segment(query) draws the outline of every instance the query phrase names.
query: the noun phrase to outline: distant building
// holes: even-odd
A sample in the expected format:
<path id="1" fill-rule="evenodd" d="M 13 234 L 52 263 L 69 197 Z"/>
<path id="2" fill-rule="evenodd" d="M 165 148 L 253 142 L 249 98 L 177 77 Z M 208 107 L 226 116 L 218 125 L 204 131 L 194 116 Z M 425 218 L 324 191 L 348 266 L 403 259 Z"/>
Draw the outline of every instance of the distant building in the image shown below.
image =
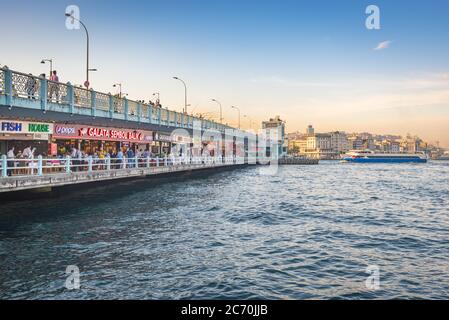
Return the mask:
<path id="1" fill-rule="evenodd" d="M 329 133 L 331 134 L 331 148 L 334 154 L 337 155 L 343 154 L 350 150 L 349 146 L 349 142 L 346 133 L 338 131 L 337 131 Z"/>
<path id="2" fill-rule="evenodd" d="M 287 153 L 287 149 L 285 131 L 285 121 L 281 120 L 279 116 L 274 117 L 276 118 L 272 118 L 268 121 L 262 122 L 262 127 L 263 133 L 266 137 L 267 141 L 267 148 L 266 152 L 268 156 L 275 158 L 281 157 Z"/>
<path id="3" fill-rule="evenodd" d="M 352 136 L 348 137 L 348 146 L 350 150 L 363 150 L 363 140 L 360 136 L 356 135 L 350 135 Z"/>
<path id="4" fill-rule="evenodd" d="M 307 127 L 306 134 L 310 136 L 313 135 L 314 135 L 315 132 L 313 127 L 314 126 L 310 125 Z"/>
<path id="5" fill-rule="evenodd" d="M 317 133 L 307 137 L 307 142 L 305 155 L 311 158 L 322 159 L 331 159 L 334 155 L 332 151 L 331 144 L 331 134 L 323 133 Z"/>

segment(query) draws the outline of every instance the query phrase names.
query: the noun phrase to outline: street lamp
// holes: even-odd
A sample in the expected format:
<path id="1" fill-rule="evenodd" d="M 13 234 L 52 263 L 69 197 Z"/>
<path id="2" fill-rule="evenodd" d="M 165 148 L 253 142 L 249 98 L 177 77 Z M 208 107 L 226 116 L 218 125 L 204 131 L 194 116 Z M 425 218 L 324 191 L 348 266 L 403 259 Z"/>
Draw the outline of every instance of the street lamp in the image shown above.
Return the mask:
<path id="1" fill-rule="evenodd" d="M 238 112 L 238 129 L 242 128 L 241 127 L 240 124 L 241 120 L 240 122 L 241 118 L 240 113 L 240 108 L 239 108 L 235 106 L 231 106 L 231 108 L 236 109 Z"/>
<path id="2" fill-rule="evenodd" d="M 218 100 L 214 99 L 212 99 L 212 101 L 217 103 L 219 105 L 220 109 L 220 122 L 222 125 L 223 121 L 222 110 L 222 105 Z"/>
<path id="3" fill-rule="evenodd" d="M 154 93 L 153 92 L 153 96 L 157 96 L 157 100 L 160 102 L 160 93 L 158 92 Z"/>
<path id="4" fill-rule="evenodd" d="M 87 52 L 86 71 L 86 81 L 84 84 L 86 88 L 89 88 L 90 85 L 89 80 L 89 72 L 93 71 L 97 71 L 97 69 L 89 69 L 89 34 L 87 28 L 84 23 L 80 20 L 76 18 L 70 13 L 65 13 L 65 16 L 68 17 L 72 18 L 74 20 L 78 21 L 83 27 L 86 33 L 87 45 Z"/>
<path id="5" fill-rule="evenodd" d="M 114 89 L 115 87 L 119 87 L 119 97 L 122 98 L 122 84 L 120 83 L 118 83 L 116 84 L 113 85 Z"/>
<path id="6" fill-rule="evenodd" d="M 51 77 L 53 70 L 53 59 L 42 59 L 41 64 L 46 64 L 44 63 L 49 62 L 50 66 L 50 73 L 49 77 Z"/>
<path id="7" fill-rule="evenodd" d="M 173 77 L 173 79 L 181 81 L 184 85 L 185 91 L 185 106 L 183 111 L 186 115 L 187 113 L 187 105 L 188 107 L 187 100 L 187 87 L 185 82 L 181 79 L 177 77 Z"/>

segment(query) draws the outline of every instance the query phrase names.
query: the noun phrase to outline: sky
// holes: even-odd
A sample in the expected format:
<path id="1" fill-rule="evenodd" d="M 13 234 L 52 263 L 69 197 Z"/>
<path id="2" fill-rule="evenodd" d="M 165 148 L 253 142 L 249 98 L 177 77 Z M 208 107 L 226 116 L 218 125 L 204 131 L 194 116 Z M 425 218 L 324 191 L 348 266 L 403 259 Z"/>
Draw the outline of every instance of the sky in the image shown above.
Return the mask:
<path id="1" fill-rule="evenodd" d="M 117 93 L 114 83 L 122 83 L 124 92 L 133 100 L 149 100 L 154 92 L 160 92 L 162 105 L 181 112 L 184 102 L 184 87 L 174 76 L 184 79 L 188 87 L 189 112 L 201 113 L 219 120 L 219 107 L 211 99 L 217 99 L 222 103 L 225 122 L 237 126 L 238 113 L 231 106 L 239 106 L 242 115 L 241 124 L 245 128 L 260 126 L 261 121 L 278 115 L 287 122 L 287 132 L 302 131 L 311 123 L 318 132 L 337 130 L 349 132 L 363 132 L 418 135 L 428 141 L 449 148 L 449 0 L 381 0 L 317 0 L 313 1 L 291 0 L 268 1 L 244 0 L 215 0 L 83 1 L 70 0 L 10 1 L 0 0 L 2 38 L 0 48 L 0 63 L 18 71 L 36 74 L 48 72 L 48 65 L 39 64 L 43 58 L 52 58 L 61 81 L 82 84 L 85 79 L 85 35 L 83 30 L 68 30 L 65 25 L 64 11 L 69 4 L 80 7 L 80 17 L 89 29 L 91 44 L 90 65 L 99 70 L 91 75 L 91 86 L 98 91 Z M 380 7 L 380 30 L 368 30 L 364 24 L 368 16 L 365 11 L 370 4 Z"/>

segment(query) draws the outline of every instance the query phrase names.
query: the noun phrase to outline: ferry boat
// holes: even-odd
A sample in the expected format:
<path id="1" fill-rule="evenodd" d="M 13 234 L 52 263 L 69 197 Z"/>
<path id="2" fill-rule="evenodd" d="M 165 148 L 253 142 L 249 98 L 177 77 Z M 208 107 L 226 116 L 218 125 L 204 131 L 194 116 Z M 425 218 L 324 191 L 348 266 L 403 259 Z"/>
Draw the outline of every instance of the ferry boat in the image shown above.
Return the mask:
<path id="1" fill-rule="evenodd" d="M 427 163 L 427 158 L 425 154 L 413 154 L 399 153 L 395 154 L 389 153 L 376 153 L 370 150 L 364 151 L 351 151 L 342 156 L 343 162 L 364 163 Z"/>

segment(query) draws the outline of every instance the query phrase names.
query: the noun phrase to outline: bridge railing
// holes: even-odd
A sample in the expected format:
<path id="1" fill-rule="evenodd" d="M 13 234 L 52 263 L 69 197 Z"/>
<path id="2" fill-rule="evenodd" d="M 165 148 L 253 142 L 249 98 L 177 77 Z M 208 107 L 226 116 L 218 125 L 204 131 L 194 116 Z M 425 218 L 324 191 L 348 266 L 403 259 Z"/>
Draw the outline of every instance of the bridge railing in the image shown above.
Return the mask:
<path id="1" fill-rule="evenodd" d="M 29 74 L 25 74 L 16 72 L 11 72 L 12 92 L 12 97 L 18 97 L 28 99 L 37 99 L 41 96 L 40 88 L 41 82 L 40 84 L 39 78 Z M 5 72 L 5 93 L 6 91 L 6 74 Z"/>
<path id="2" fill-rule="evenodd" d="M 113 158 L 109 157 L 103 158 L 96 158 L 91 156 L 83 158 L 73 158 L 69 157 L 61 158 L 43 158 L 41 155 L 36 158 L 27 159 L 19 158 L 7 158 L 4 154 L 1 159 L 0 168 L 1 174 L 0 178 L 17 177 L 38 176 L 60 174 L 70 174 L 76 172 L 92 172 L 159 167 L 177 166 L 186 165 L 200 165 L 215 166 L 241 164 L 244 159 L 233 156 L 217 157 L 206 156 L 198 157 L 176 157 L 172 156 L 162 157 L 155 157 Z"/>
<path id="3" fill-rule="evenodd" d="M 202 123 L 201 127 L 205 129 L 209 128 L 224 132 L 225 129 L 233 129 L 226 125 L 170 110 L 153 105 L 114 96 L 109 93 L 104 93 L 86 89 L 69 83 L 54 82 L 42 77 L 38 77 L 4 68 L 0 68 L 0 103 L 12 106 L 35 108 L 45 110 L 50 109 L 61 112 L 88 114 L 101 117 L 116 117 L 121 119 L 175 127 L 192 128 L 194 119 Z M 21 103 L 24 99 L 35 103 Z M 97 114 L 97 110 L 102 112 Z"/>

